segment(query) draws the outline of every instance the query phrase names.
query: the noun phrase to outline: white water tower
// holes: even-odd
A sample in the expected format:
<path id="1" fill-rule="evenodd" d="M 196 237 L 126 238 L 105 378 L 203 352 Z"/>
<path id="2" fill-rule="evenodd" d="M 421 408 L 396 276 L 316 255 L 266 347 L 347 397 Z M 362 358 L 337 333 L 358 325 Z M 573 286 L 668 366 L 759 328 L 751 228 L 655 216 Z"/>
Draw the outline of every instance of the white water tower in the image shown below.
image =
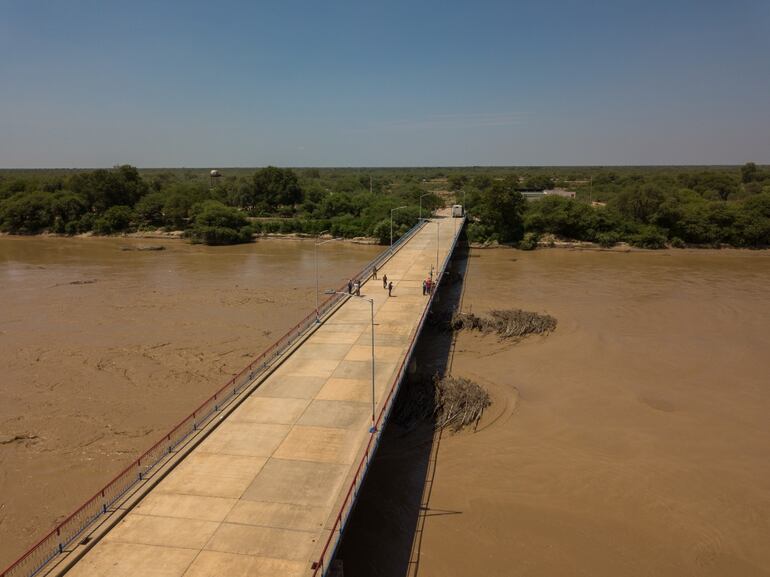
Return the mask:
<path id="1" fill-rule="evenodd" d="M 214 188 L 214 184 L 216 180 L 217 179 L 221 177 L 221 173 L 216 169 L 212 169 L 211 171 L 210 169 L 210 188 Z"/>

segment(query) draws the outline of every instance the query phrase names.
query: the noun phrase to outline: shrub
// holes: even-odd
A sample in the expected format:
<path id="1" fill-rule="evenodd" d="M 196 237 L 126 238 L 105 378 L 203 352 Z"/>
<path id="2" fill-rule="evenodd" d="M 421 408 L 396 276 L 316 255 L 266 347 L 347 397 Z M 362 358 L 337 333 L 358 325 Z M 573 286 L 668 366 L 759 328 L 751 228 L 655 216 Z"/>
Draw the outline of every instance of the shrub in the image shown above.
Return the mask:
<path id="1" fill-rule="evenodd" d="M 196 225 L 190 232 L 191 241 L 195 244 L 220 245 L 226 245 L 251 242 L 252 228 L 245 226 L 238 230 L 232 228 L 215 226 L 201 225 Z"/>
<path id="2" fill-rule="evenodd" d="M 30 234 L 35 234 L 49 227 L 52 223 L 51 200 L 51 195 L 43 192 L 34 192 L 30 193 L 20 192 L 0 203 L 0 228 L 11 233 Z"/>
<path id="3" fill-rule="evenodd" d="M 631 236 L 629 243 L 636 247 L 648 249 L 662 249 L 666 247 L 666 237 L 657 229 L 653 227 L 646 227 L 641 229 L 639 233 Z"/>
<path id="4" fill-rule="evenodd" d="M 124 231 L 128 229 L 134 216 L 132 209 L 127 206 L 119 206 L 112 206 L 104 212 L 103 216 L 94 220 L 93 229 L 97 234 L 112 234 L 118 232 Z"/>
<path id="5" fill-rule="evenodd" d="M 613 232 L 598 233 L 596 240 L 599 245 L 604 248 L 610 248 L 616 245 L 620 241 L 620 237 L 617 233 Z"/>
<path id="6" fill-rule="evenodd" d="M 497 240 L 497 236 L 492 228 L 492 227 L 486 225 L 479 222 L 473 222 L 466 227 L 468 240 L 475 243 L 482 243 L 488 241 L 493 241 Z"/>
<path id="7" fill-rule="evenodd" d="M 239 210 L 226 206 L 218 201 L 208 200 L 193 206 L 193 226 L 190 232 L 191 242 L 212 245 L 223 245 L 250 242 L 252 237 L 252 229 L 248 225 L 248 220 Z"/>
<path id="8" fill-rule="evenodd" d="M 670 241 L 670 246 L 673 248 L 685 248 L 686 246 L 685 242 L 680 238 L 678 237 L 673 237 Z"/>
<path id="9" fill-rule="evenodd" d="M 524 236 L 522 240 L 518 244 L 518 248 L 521 250 L 533 250 L 538 247 L 538 242 L 539 238 L 537 234 L 532 232 L 527 232 Z"/>

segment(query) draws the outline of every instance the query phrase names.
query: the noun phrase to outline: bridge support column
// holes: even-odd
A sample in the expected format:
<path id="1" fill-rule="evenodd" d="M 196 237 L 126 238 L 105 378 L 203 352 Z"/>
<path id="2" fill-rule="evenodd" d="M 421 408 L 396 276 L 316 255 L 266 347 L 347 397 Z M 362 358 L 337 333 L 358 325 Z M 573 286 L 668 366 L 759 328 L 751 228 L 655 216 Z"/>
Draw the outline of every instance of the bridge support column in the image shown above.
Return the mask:
<path id="1" fill-rule="evenodd" d="M 327 577 L 344 577 L 343 561 L 339 559 L 336 559 L 331 563 Z"/>

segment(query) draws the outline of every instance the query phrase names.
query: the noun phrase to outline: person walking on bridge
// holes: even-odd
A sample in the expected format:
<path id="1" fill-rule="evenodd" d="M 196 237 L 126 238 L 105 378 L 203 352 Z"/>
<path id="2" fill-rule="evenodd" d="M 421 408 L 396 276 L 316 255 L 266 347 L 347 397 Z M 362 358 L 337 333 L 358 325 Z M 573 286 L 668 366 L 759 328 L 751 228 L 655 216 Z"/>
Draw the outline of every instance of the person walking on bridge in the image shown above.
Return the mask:
<path id="1" fill-rule="evenodd" d="M 389 297 L 392 296 L 393 283 L 391 282 L 389 282 L 388 285 L 388 295 Z"/>
<path id="2" fill-rule="evenodd" d="M 387 277 L 386 273 L 383 277 L 383 288 L 386 289 L 387 289 Z"/>
<path id="3" fill-rule="evenodd" d="M 353 283 L 352 279 L 349 279 L 347 287 L 348 289 L 348 294 L 352 294 L 353 292 Z"/>
<path id="4" fill-rule="evenodd" d="M 377 276 L 378 270 L 376 265 L 374 265 L 372 269 L 372 278 L 373 280 L 377 280 L 378 277 Z"/>

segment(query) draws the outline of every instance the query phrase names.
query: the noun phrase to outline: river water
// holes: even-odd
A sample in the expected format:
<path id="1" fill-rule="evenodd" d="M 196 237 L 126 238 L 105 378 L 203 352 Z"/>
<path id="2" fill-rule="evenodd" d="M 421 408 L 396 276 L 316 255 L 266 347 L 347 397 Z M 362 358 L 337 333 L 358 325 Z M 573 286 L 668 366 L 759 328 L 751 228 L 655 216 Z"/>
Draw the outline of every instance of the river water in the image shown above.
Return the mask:
<path id="1" fill-rule="evenodd" d="M 564 576 L 770 576 L 770 252 L 673 250 L 649 252 L 542 250 L 527 252 L 502 249 L 470 251 L 461 308 L 481 315 L 492 309 L 517 308 L 548 313 L 559 319 L 555 333 L 503 344 L 494 337 L 461 332 L 449 357 L 452 373 L 486 385 L 494 402 L 475 433 L 442 434 L 430 453 L 422 444 L 421 431 L 393 430 L 378 456 L 380 466 L 370 475 L 343 549 L 346 577 L 411 575 L 437 577 L 469 575 L 547 577 Z M 429 346 L 422 362 L 431 361 Z"/>
<path id="2" fill-rule="evenodd" d="M 410 570 L 421 577 L 460 575 L 592 576 L 769 575 L 770 556 L 770 253 L 743 251 L 590 252 L 557 249 L 525 252 L 504 249 L 470 251 L 461 306 L 480 315 L 493 308 L 520 308 L 552 314 L 559 320 L 556 332 L 510 344 L 492 337 L 460 332 L 448 359 L 453 373 L 487 385 L 495 401 L 475 433 L 443 434 L 427 465 L 413 462 L 431 452 L 415 432 L 397 430 L 386 439 L 357 511 L 355 554 L 345 553 L 346 575 L 403 575 L 416 527 L 408 502 L 418 501 L 425 484 L 424 508 Z M 113 239 L 0 239 L 0 437 L 23 437 L 0 445 L 0 566 L 92 492 L 313 307 L 313 246 L 311 242 L 269 241 L 229 248 L 208 248 L 167 241 L 162 252 L 122 251 L 148 242 Z M 331 243 L 320 248 L 321 287 L 335 285 L 378 252 L 378 248 Z M 423 338 L 420 351 L 428 358 L 434 346 Z M 386 542 L 407 549 L 393 553 Z"/>
<path id="3" fill-rule="evenodd" d="M 193 246 L 178 240 L 153 241 L 115 238 L 83 239 L 0 237 L 0 569 L 96 491 L 120 470 L 315 307 L 314 241 L 270 240 L 230 247 Z M 381 247 L 332 242 L 318 248 L 319 288 L 337 287 L 381 251 Z M 135 250 L 155 244 L 166 247 L 161 251 Z"/>

